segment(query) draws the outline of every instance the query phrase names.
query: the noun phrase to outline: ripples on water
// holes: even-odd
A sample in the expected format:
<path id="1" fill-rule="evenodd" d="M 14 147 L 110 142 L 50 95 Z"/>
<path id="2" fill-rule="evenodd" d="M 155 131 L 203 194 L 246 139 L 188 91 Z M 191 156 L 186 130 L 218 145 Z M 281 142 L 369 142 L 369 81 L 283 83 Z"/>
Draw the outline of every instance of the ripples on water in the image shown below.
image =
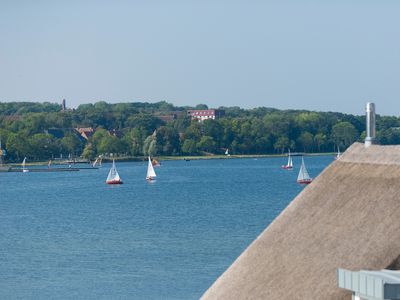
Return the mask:
<path id="1" fill-rule="evenodd" d="M 294 157 L 295 169 L 291 171 L 283 170 L 279 167 L 287 161 L 283 158 L 247 159 L 228 159 L 196 161 L 165 161 L 160 168 L 155 168 L 159 178 L 153 184 L 145 181 L 146 163 L 118 163 L 117 168 L 125 184 L 118 186 L 109 186 L 104 183 L 110 165 L 104 164 L 100 170 L 83 170 L 79 172 L 39 173 L 0 173 L 0 299 L 198 299 L 211 284 L 287 205 L 303 189 L 296 182 L 300 159 Z M 331 156 L 305 158 L 311 176 L 315 176 L 333 160 Z"/>

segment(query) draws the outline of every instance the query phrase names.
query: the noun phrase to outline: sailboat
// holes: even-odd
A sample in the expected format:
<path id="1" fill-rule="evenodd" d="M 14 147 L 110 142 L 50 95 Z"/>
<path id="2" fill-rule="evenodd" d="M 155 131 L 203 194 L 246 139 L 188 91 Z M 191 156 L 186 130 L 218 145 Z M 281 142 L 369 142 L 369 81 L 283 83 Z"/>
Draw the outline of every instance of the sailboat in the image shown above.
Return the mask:
<path id="1" fill-rule="evenodd" d="M 148 158 L 148 165 L 146 179 L 147 180 L 151 181 L 156 179 L 156 174 L 154 170 L 150 156 Z"/>
<path id="2" fill-rule="evenodd" d="M 123 184 L 123 183 L 117 171 L 115 163 L 115 162 L 114 158 L 113 161 L 112 166 L 108 174 L 106 181 L 107 184 Z"/>
<path id="3" fill-rule="evenodd" d="M 98 168 L 102 166 L 102 158 L 100 155 L 99 158 L 98 156 L 92 164 L 93 169 L 94 168 Z"/>
<path id="4" fill-rule="evenodd" d="M 307 169 L 306 169 L 303 157 L 302 158 L 302 162 L 300 170 L 298 175 L 297 182 L 301 184 L 307 184 L 311 183 L 313 179 L 312 179 L 308 173 Z"/>
<path id="5" fill-rule="evenodd" d="M 96 167 L 97 162 L 98 164 L 99 158 L 96 158 L 92 165 L 93 168 Z"/>
<path id="6" fill-rule="evenodd" d="M 30 171 L 26 168 L 26 157 L 25 157 L 22 163 L 22 172 L 25 173 Z"/>
<path id="7" fill-rule="evenodd" d="M 341 156 L 340 150 L 338 145 L 338 150 L 336 156 L 335 155 L 335 160 L 338 160 Z"/>
<path id="8" fill-rule="evenodd" d="M 284 165 L 280 166 L 284 169 L 289 169 L 289 170 L 293 168 L 293 161 L 290 153 L 290 149 L 289 148 L 288 157 L 288 161 L 286 165 Z"/>

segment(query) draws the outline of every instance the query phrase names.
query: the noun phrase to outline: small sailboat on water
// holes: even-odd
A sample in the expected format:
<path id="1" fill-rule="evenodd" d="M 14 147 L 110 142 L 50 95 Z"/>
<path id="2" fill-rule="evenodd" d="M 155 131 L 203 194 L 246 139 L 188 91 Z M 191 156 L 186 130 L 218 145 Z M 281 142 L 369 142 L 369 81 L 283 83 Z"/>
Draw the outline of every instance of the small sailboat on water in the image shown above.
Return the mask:
<path id="1" fill-rule="evenodd" d="M 289 148 L 288 157 L 288 161 L 286 165 L 284 165 L 280 166 L 284 169 L 286 169 L 291 170 L 293 167 L 293 161 L 290 153 L 290 149 Z"/>
<path id="2" fill-rule="evenodd" d="M 307 184 L 311 183 L 313 179 L 310 176 L 305 166 L 304 159 L 302 156 L 302 162 L 298 176 L 297 181 L 298 183 L 303 184 Z"/>
<path id="3" fill-rule="evenodd" d="M 106 181 L 107 184 L 123 184 L 123 183 L 117 171 L 115 163 L 115 160 L 113 160 L 112 166 L 108 174 Z"/>
<path id="4" fill-rule="evenodd" d="M 22 165 L 22 172 L 25 173 L 29 172 L 29 171 L 26 167 L 26 156 L 23 160 Z"/>
<path id="5" fill-rule="evenodd" d="M 225 152 L 226 157 L 227 156 L 230 156 L 228 148 L 227 148 Z"/>
<path id="6" fill-rule="evenodd" d="M 154 170 L 154 169 L 150 156 L 148 158 L 148 166 L 147 171 L 146 180 L 151 181 L 156 179 L 156 174 Z"/>
<path id="7" fill-rule="evenodd" d="M 95 168 L 99 161 L 99 158 L 96 158 L 94 162 L 92 163 L 92 167 Z"/>
<path id="8" fill-rule="evenodd" d="M 337 151 L 338 149 L 336 156 L 335 155 L 335 160 L 337 160 L 341 157 L 341 153 L 338 145 Z"/>

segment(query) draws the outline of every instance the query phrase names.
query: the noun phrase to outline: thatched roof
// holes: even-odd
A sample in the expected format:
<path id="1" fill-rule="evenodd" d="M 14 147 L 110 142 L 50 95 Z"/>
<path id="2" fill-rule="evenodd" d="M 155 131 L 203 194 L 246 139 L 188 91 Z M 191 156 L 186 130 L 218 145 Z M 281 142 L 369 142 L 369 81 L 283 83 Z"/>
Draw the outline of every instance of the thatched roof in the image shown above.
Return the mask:
<path id="1" fill-rule="evenodd" d="M 319 299 L 351 299 L 351 295 L 337 287 L 335 270 L 339 267 L 352 270 L 369 269 L 397 268 L 400 251 L 400 146 L 379 146 L 373 145 L 366 149 L 362 144 L 356 143 L 345 152 L 342 158 L 332 163 L 307 187 L 291 203 L 215 282 L 201 299 L 278 299 L 283 300 L 304 299 L 308 300 Z"/>

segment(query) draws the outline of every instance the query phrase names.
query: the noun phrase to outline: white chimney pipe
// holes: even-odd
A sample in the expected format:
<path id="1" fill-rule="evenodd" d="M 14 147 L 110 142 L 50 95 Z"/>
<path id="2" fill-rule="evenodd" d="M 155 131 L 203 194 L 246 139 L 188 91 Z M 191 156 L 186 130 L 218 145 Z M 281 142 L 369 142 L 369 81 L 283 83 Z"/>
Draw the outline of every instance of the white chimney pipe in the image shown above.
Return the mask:
<path id="1" fill-rule="evenodd" d="M 366 130 L 365 147 L 369 147 L 370 145 L 375 143 L 376 130 L 375 127 L 375 104 L 369 101 L 366 105 Z"/>

